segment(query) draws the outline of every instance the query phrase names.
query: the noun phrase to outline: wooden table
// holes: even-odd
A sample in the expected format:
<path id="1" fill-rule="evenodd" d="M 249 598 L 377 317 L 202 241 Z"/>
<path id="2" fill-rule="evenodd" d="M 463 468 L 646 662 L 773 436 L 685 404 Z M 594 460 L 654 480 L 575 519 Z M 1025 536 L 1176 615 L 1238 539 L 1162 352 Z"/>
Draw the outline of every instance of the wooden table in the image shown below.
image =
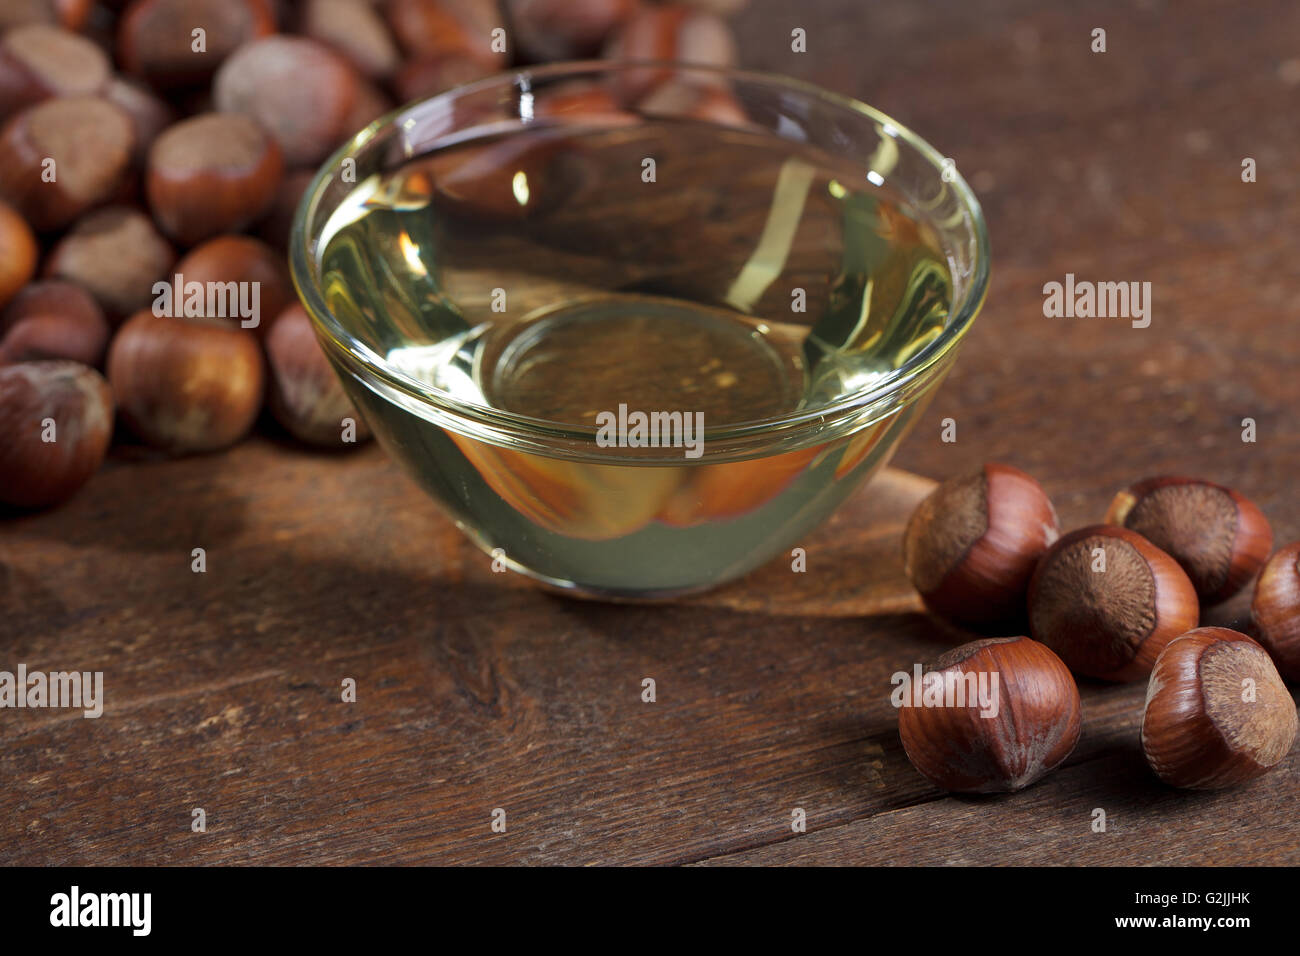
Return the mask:
<path id="1" fill-rule="evenodd" d="M 121 449 L 85 492 L 61 509 L 0 524 L 0 668 L 104 670 L 107 706 L 99 721 L 54 711 L 0 711 L 0 864 L 315 863 L 1300 863 L 1300 832 L 1293 810 L 1300 750 L 1275 772 L 1236 792 L 1188 795 L 1161 786 L 1144 766 L 1136 737 L 1144 688 L 1084 683 L 1084 739 L 1064 768 L 1021 794 L 989 799 L 947 798 L 914 773 L 901 750 L 888 698 L 890 673 L 935 656 L 953 640 L 920 614 L 898 567 L 897 542 L 907 511 L 930 483 L 905 472 L 887 473 L 809 540 L 806 575 L 778 561 L 730 587 L 691 601 L 651 607 L 581 603 L 549 596 L 490 566 L 375 447 L 333 458 L 259 437 L 222 456 L 158 462 Z M 932 138 L 975 186 L 985 206 L 996 255 L 990 298 L 954 373 L 895 462 L 911 472 L 940 478 L 993 458 L 1017 464 L 1041 478 L 1069 527 L 1098 519 L 1117 487 L 1160 471 L 1202 475 L 1242 489 L 1269 513 L 1281 542 L 1299 537 L 1300 269 L 1296 267 L 1300 8 L 1288 0 L 1262 0 L 1229 12 L 1209 0 L 1048 5 L 1026 0 L 788 4 L 762 0 L 738 21 L 745 64 L 805 77 L 866 99 Z M 1155 305 L 1150 329 L 1121 320 L 1044 318 L 1042 286 L 1071 272 L 1081 279 L 1151 281 Z M 1214 613 L 1216 624 L 1242 620 L 1240 599 Z M 790 29 L 806 29 L 809 53 L 789 52 Z M 1090 53 L 1092 28 L 1107 28 L 1107 53 Z M 957 443 L 940 442 L 940 421 L 957 420 Z M 1241 182 L 1242 158 L 1257 160 L 1258 182 Z M 1256 420 L 1258 442 L 1241 442 L 1242 418 Z M 641 701 L 642 678 L 656 679 L 657 702 Z M 207 572 L 190 570 L 194 547 L 206 548 Z M 356 703 L 340 701 L 343 679 L 356 679 Z M 1096 807 L 1107 811 L 1107 832 L 1091 832 Z M 807 833 L 791 832 L 793 810 L 805 810 Z M 206 811 L 207 832 L 191 831 L 193 809 Z M 506 832 L 492 832 L 495 808 L 506 810 Z"/>

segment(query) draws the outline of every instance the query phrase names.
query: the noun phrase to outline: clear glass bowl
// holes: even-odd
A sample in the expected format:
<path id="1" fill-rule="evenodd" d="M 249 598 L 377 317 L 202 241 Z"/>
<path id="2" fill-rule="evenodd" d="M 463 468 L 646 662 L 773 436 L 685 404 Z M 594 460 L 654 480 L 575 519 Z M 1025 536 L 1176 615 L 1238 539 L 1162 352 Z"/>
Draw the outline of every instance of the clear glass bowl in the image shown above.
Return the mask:
<path id="1" fill-rule="evenodd" d="M 293 277 L 331 363 L 381 443 L 480 547 L 504 565 L 561 590 L 608 598 L 664 597 L 717 586 L 791 549 L 886 462 L 945 374 L 985 295 L 990 250 L 979 204 L 955 168 L 914 133 L 864 104 L 785 78 L 677 64 L 579 63 L 532 68 L 478 82 L 399 109 L 360 133 L 325 164 L 303 198 L 290 247 Z"/>

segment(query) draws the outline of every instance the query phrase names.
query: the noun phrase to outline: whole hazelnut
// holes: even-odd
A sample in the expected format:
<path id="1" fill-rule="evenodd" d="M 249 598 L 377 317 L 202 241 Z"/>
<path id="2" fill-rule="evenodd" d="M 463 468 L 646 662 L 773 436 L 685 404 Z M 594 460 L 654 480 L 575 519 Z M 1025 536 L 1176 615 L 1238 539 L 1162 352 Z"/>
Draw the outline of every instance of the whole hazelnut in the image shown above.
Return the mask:
<path id="1" fill-rule="evenodd" d="M 110 79 L 111 65 L 106 55 L 91 41 L 75 33 L 55 26 L 36 23 L 10 29 L 0 36 L 0 116 L 6 116 L 46 99 L 56 97 L 95 95 L 104 89 Z"/>
<path id="2" fill-rule="evenodd" d="M 161 317 L 145 310 L 131 317 L 116 334 L 108 351 L 107 370 L 124 422 L 145 442 L 174 454 L 210 451 L 230 446 L 248 434 L 261 408 L 264 382 L 263 360 L 257 338 L 224 322 Z"/>
<path id="3" fill-rule="evenodd" d="M 39 252 L 36 238 L 25 220 L 15 209 L 5 202 L 0 201 L 0 309 L 30 280 L 34 272 Z"/>
<path id="4" fill-rule="evenodd" d="M 197 282 L 206 288 L 209 283 L 236 284 L 245 288 L 235 293 L 256 306 L 256 316 L 244 316 L 229 307 L 230 295 L 222 296 L 225 316 L 208 314 L 206 318 L 225 318 L 242 328 L 256 329 L 259 335 L 264 334 L 271 323 L 296 298 L 282 252 L 275 251 L 259 239 L 240 235 L 225 235 L 211 239 L 195 247 L 176 264 L 174 271 L 185 287 Z"/>
<path id="5" fill-rule="evenodd" d="M 0 364 L 51 359 L 67 359 L 92 367 L 100 365 L 109 340 L 110 328 L 101 309 L 88 292 L 69 282 L 53 280 L 30 283 L 13 299 L 0 318 Z"/>
<path id="6" fill-rule="evenodd" d="M 570 60 L 591 57 L 598 53 L 604 40 L 635 13 L 638 7 L 638 0 L 506 0 L 504 5 L 520 49 L 526 57 L 536 61 Z"/>
<path id="7" fill-rule="evenodd" d="M 223 232 L 237 231 L 260 217 L 273 203 L 283 172 L 283 157 L 278 144 L 252 119 L 243 115 L 211 113 L 186 119 L 168 128 L 157 139 L 149 152 L 146 185 L 148 199 L 158 225 L 167 234 L 181 243 L 192 244 Z"/>
<path id="8" fill-rule="evenodd" d="M 115 206 L 99 210 L 84 217 L 53 248 L 43 270 L 47 276 L 69 280 L 86 289 L 102 308 L 111 321 L 118 322 L 135 311 L 149 307 L 154 298 L 153 285 L 166 276 L 168 268 L 175 259 L 175 251 L 145 214 L 131 207 Z"/>
<path id="9" fill-rule="evenodd" d="M 931 613 L 958 624 L 978 628 L 1023 618 L 1026 592 L 1036 564 L 1059 534 L 1057 517 L 1050 501 L 1034 478 L 1010 466 L 990 462 L 978 470 L 943 482 L 922 501 L 911 517 L 904 536 L 904 569 Z"/>
<path id="10" fill-rule="evenodd" d="M 1290 681 L 1300 681 L 1300 542 L 1295 542 L 1280 550 L 1269 559 L 1256 583 L 1251 612 L 1254 631 L 1260 643 L 1267 649 L 1283 677 Z"/>
<path id="11" fill-rule="evenodd" d="M 355 440 L 362 441 L 369 437 L 369 430 L 352 404 L 319 344 L 307 313 L 300 304 L 290 306 L 275 319 L 266 335 L 265 346 L 270 374 L 269 406 L 274 416 L 294 437 L 306 443 L 324 447 L 346 447 L 343 440 L 345 419 L 353 420 Z"/>
<path id="12" fill-rule="evenodd" d="M 408 57 L 435 60 L 453 56 L 468 56 L 497 71 L 506 68 L 510 49 L 494 49 L 494 30 L 505 28 L 495 0 L 387 0 L 384 10 L 393 32 Z"/>
<path id="13" fill-rule="evenodd" d="M 1265 650 L 1244 634 L 1221 627 L 1204 627 L 1189 632 L 1168 643 L 1156 661 L 1148 685 L 1141 732 L 1143 750 L 1150 767 L 1164 782 L 1182 788 L 1213 789 L 1234 786 L 1263 774 L 1287 756 L 1297 733 L 1297 707 Z"/>
<path id="14" fill-rule="evenodd" d="M 44 101 L 11 117 L 0 131 L 0 148 L 7 158 L 0 166 L 0 197 L 13 204 L 21 215 L 39 232 L 63 228 L 90 209 L 112 199 L 121 186 L 130 166 L 135 137 L 131 119 L 121 108 L 101 98 L 71 97 Z"/>
<path id="15" fill-rule="evenodd" d="M 64 501 L 77 491 L 100 467 L 111 441 L 113 418 L 113 396 L 106 381 L 92 369 L 70 361 L 39 361 L 0 367 L 0 434 L 6 437 L 0 444 L 0 502 L 23 508 L 40 508 Z"/>
<path id="16" fill-rule="evenodd" d="M 224 112 L 252 116 L 276 139 L 289 166 L 315 165 L 354 131 L 349 124 L 354 119 L 361 77 L 348 61 L 325 45 L 303 37 L 276 35 L 258 39 L 239 48 L 220 68 L 214 80 L 213 95 L 216 108 Z"/>
<path id="17" fill-rule="evenodd" d="M 1199 606 L 1194 588 L 1178 563 L 1137 533 L 1112 525 L 1099 525 L 1076 530 L 1057 541 L 1041 559 L 1031 581 L 1028 600 L 1029 620 L 1033 636 L 1054 650 L 1074 673 L 1115 681 L 1137 680 L 1149 674 L 1156 658 L 1167 643 L 1198 624 Z"/>
<path id="18" fill-rule="evenodd" d="M 276 29 L 274 13 L 268 0 L 132 0 L 120 20 L 117 39 L 118 57 L 125 71 L 158 87 L 191 86 L 206 83 L 224 59 L 239 46 L 255 38 L 272 34 Z M 204 30 L 202 50 L 196 50 L 195 29 Z"/>
<path id="19" fill-rule="evenodd" d="M 300 32 L 334 49 L 346 58 L 363 74 L 373 79 L 382 79 L 390 76 L 399 65 L 401 57 L 387 23 L 371 3 L 354 0 L 304 0 L 299 19 Z"/>
<path id="20" fill-rule="evenodd" d="M 1072 753 L 1081 733 L 1081 707 L 1077 686 L 1067 667 L 1051 650 L 1025 636 L 977 640 L 948 651 L 923 675 L 921 688 L 896 689 L 900 735 L 907 757 L 922 775 L 944 790 L 969 793 L 1007 792 L 1025 788 L 1061 764 Z"/>
<path id="21" fill-rule="evenodd" d="M 1256 505 L 1234 490 L 1202 480 L 1177 477 L 1155 477 L 1140 482 L 1117 494 L 1106 515 L 1106 522 L 1134 530 L 1176 560 L 1185 569 L 1203 603 L 1212 604 L 1226 600 L 1247 584 L 1263 566 L 1272 548 L 1273 535 L 1268 521 Z"/>

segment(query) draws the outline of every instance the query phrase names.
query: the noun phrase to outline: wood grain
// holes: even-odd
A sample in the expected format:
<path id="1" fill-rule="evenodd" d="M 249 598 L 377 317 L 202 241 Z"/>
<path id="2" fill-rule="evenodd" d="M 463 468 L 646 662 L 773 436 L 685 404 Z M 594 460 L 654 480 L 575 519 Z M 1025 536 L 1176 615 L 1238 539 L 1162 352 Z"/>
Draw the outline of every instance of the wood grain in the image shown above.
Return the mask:
<path id="1" fill-rule="evenodd" d="M 901 520 L 928 482 L 896 471 L 863 491 L 809 541 L 806 575 L 778 560 L 730 587 L 680 603 L 647 607 L 575 602 L 541 593 L 511 574 L 499 575 L 375 448 L 324 458 L 260 437 L 226 455 L 169 462 L 120 448 L 104 473 L 63 509 L 0 522 L 0 668 L 104 670 L 108 710 L 98 721 L 52 711 L 0 710 L 0 863 L 426 863 L 995 864 L 1300 863 L 1300 829 L 1293 816 L 1300 750 L 1264 779 L 1226 794 L 1182 794 L 1159 785 L 1145 768 L 1136 745 L 1142 687 L 1083 684 L 1084 738 L 1064 768 L 1021 794 L 981 800 L 942 796 L 907 765 L 888 698 L 890 673 L 937 655 L 955 640 L 918 612 L 896 563 Z M 990 296 L 954 371 L 895 460 L 906 471 L 938 478 L 1003 459 L 1040 477 L 1069 527 L 1098 520 L 1115 490 L 1150 473 L 1198 474 L 1239 488 L 1265 509 L 1281 543 L 1299 538 L 1300 270 L 1295 261 L 1300 9 L 1288 0 L 1261 0 L 1238 12 L 1209 1 L 1071 4 L 1008 0 L 755 2 L 736 22 L 744 65 L 803 77 L 869 101 L 922 133 L 955 162 L 983 200 L 995 254 Z M 1070 272 L 1082 279 L 1151 281 L 1154 322 L 1141 331 L 1120 320 L 1044 319 L 1042 286 Z M 1244 598 L 1212 613 L 1214 623 L 1242 623 Z M 808 54 L 790 52 L 790 29 L 807 30 Z M 1108 29 L 1108 52 L 1088 51 L 1095 26 Z M 190 572 L 192 548 L 207 548 L 208 572 Z M 193 807 L 207 810 L 208 833 L 190 832 Z M 1241 182 L 1242 157 L 1257 159 L 1258 182 Z M 357 703 L 339 702 L 344 677 L 357 679 Z M 791 833 L 793 808 L 807 811 L 809 833 Z M 507 833 L 490 832 L 490 811 L 507 810 Z M 957 443 L 939 441 L 943 418 L 957 420 Z M 657 703 L 640 701 L 642 678 L 657 680 Z M 1255 419 L 1259 441 L 1241 442 L 1242 419 Z M 1096 807 L 1108 812 L 1107 833 L 1090 830 Z"/>

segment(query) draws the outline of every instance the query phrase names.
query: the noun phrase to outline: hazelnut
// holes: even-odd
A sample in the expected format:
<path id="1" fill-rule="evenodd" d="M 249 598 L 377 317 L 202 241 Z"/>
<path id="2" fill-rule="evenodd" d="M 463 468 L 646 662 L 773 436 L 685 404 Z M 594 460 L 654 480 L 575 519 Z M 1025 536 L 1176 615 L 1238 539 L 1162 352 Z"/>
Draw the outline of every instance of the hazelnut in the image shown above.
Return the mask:
<path id="1" fill-rule="evenodd" d="M 491 76 L 497 70 L 477 59 L 466 56 L 450 56 L 437 59 L 409 59 L 395 74 L 392 80 L 392 86 L 399 100 L 407 102 L 426 98 L 458 86 Z"/>
<path id="2" fill-rule="evenodd" d="M 906 573 L 930 611 L 947 620 L 964 626 L 982 627 L 1023 618 L 1025 594 L 1038 560 L 1057 538 L 1059 530 L 1056 514 L 1048 497 L 1034 479 L 1016 468 L 991 462 L 976 471 L 944 482 L 922 501 L 910 519 L 904 537 L 904 562 Z"/>
<path id="3" fill-rule="evenodd" d="M 286 173 L 269 210 L 257 228 L 258 236 L 278 251 L 287 251 L 297 208 L 315 175 L 314 169 L 299 169 Z"/>
<path id="4" fill-rule="evenodd" d="M 249 432 L 261 408 L 264 380 L 263 358 L 256 338 L 221 321 L 159 317 L 146 310 L 134 314 L 115 335 L 108 353 L 107 370 L 124 421 L 143 441 L 174 454 L 209 451 L 231 446 Z"/>
<path id="5" fill-rule="evenodd" d="M 1041 559 L 1031 581 L 1028 601 L 1029 619 L 1033 636 L 1054 650 L 1075 673 L 1115 681 L 1128 681 L 1146 677 L 1164 645 L 1198 624 L 1199 605 L 1191 582 L 1176 561 L 1138 534 L 1114 525 L 1099 525 L 1076 530 L 1057 541 Z"/>
<path id="6" fill-rule="evenodd" d="M 400 55 L 387 23 L 371 3 L 354 0 L 305 0 L 300 16 L 300 32 L 332 48 L 346 58 L 363 74 L 373 79 L 382 79 L 391 75 L 400 64 Z"/>
<path id="7" fill-rule="evenodd" d="M 1283 677 L 1291 681 L 1300 681 L 1300 542 L 1296 542 L 1280 550 L 1269 559 L 1256 583 L 1251 612 L 1254 631 L 1260 642 L 1269 652 Z"/>
<path id="8" fill-rule="evenodd" d="M 729 67 L 737 63 L 736 45 L 730 29 L 725 22 L 715 15 L 676 4 L 642 7 L 606 43 L 603 53 L 605 59 L 667 61 Z M 660 84 L 672 79 L 675 71 L 670 67 L 649 67 L 625 71 L 617 80 L 622 95 L 634 100 L 638 99 Z"/>
<path id="9" fill-rule="evenodd" d="M 1148 685 L 1141 732 L 1144 755 L 1155 774 L 1173 786 L 1195 789 L 1214 789 L 1233 786 L 1262 775 L 1287 756 L 1297 733 L 1297 707 L 1265 650 L 1244 634 L 1218 626 L 1195 629 L 1171 641 L 1157 658 Z"/>
<path id="10" fill-rule="evenodd" d="M 409 57 L 436 60 L 453 56 L 466 56 L 478 60 L 495 72 L 507 66 L 509 50 L 499 52 L 493 49 L 493 30 L 505 28 L 494 0 L 387 0 L 384 9 L 390 25 L 400 45 Z"/>
<path id="11" fill-rule="evenodd" d="M 193 117 L 171 126 L 160 135 L 149 152 L 146 187 L 149 203 L 160 228 L 177 241 L 189 245 L 223 232 L 237 231 L 260 217 L 273 203 L 284 170 L 281 148 L 248 116 L 211 113 Z"/>
<path id="12" fill-rule="evenodd" d="M 10 301 L 14 296 L 30 279 L 35 269 L 39 251 L 36 239 L 26 221 L 8 203 L 0 202 L 0 308 Z"/>
<path id="13" fill-rule="evenodd" d="M 1134 530 L 1175 559 L 1187 573 L 1203 603 L 1212 604 L 1226 600 L 1246 585 L 1266 562 L 1272 547 L 1273 535 L 1268 521 L 1256 505 L 1234 490 L 1202 480 L 1176 477 L 1153 477 L 1116 494 L 1104 520 Z"/>
<path id="14" fill-rule="evenodd" d="M 10 29 L 0 37 L 0 115 L 6 116 L 51 97 L 88 96 L 98 94 L 109 82 L 112 68 L 107 56 L 91 41 L 73 32 L 54 26 L 37 23 Z"/>
<path id="15" fill-rule="evenodd" d="M 1077 685 L 1064 663 L 1049 649 L 1025 636 L 977 640 L 948 651 L 922 676 L 922 687 L 894 694 L 901 699 L 899 730 L 904 750 L 915 768 L 935 785 L 950 791 L 970 793 L 1006 792 L 1024 789 L 1061 764 L 1072 753 L 1081 733 L 1081 708 Z"/>
<path id="16" fill-rule="evenodd" d="M 265 0 L 133 0 L 120 19 L 117 40 L 118 57 L 125 71 L 158 87 L 193 86 L 206 83 L 226 57 L 245 42 L 276 32 L 276 24 L 271 4 Z M 193 30 L 204 29 L 203 50 L 196 50 Z"/>
<path id="17" fill-rule="evenodd" d="M 0 131 L 0 146 L 7 158 L 0 166 L 0 197 L 12 203 L 34 228 L 42 232 L 62 228 L 93 207 L 111 199 L 119 189 L 129 168 L 135 138 L 130 117 L 119 107 L 100 98 L 74 97 L 47 100 L 13 116 Z"/>
<path id="18" fill-rule="evenodd" d="M 0 444 L 0 502 L 23 508 L 37 508 L 59 503 L 74 494 L 99 469 L 111 441 L 113 418 L 113 394 L 99 373 L 78 363 L 66 361 L 37 361 L 0 368 L 0 433 L 6 437 Z"/>
<path id="19" fill-rule="evenodd" d="M 317 164 L 354 131 L 349 125 L 354 117 L 360 77 L 348 61 L 324 45 L 304 37 L 273 35 L 245 44 L 226 60 L 214 79 L 213 96 L 216 108 L 227 113 L 246 114 L 256 119 L 279 142 L 285 161 L 292 166 Z"/>
<path id="20" fill-rule="evenodd" d="M 21 25 L 34 23 L 59 24 L 71 30 L 80 30 L 87 23 L 94 5 L 93 0 L 7 0 L 0 8 L 0 32 Z"/>
<path id="21" fill-rule="evenodd" d="M 150 148 L 161 132 L 176 121 L 176 115 L 169 105 L 141 84 L 116 77 L 107 84 L 102 96 L 125 111 L 131 120 L 134 133 L 134 146 L 132 160 L 137 167 L 143 168 Z"/>
<path id="22" fill-rule="evenodd" d="M 369 437 L 369 430 L 348 398 L 338 377 L 318 342 L 309 317 L 301 305 L 293 304 L 275 319 L 266 335 L 265 346 L 269 369 L 269 406 L 274 416 L 294 437 L 308 444 L 327 447 L 342 447 L 344 419 L 352 419 L 355 424 L 355 437 L 359 442 Z"/>
<path id="23" fill-rule="evenodd" d="M 92 295 L 112 321 L 118 322 L 135 311 L 149 307 L 154 298 L 153 284 L 164 277 L 175 258 L 175 252 L 148 216 L 131 207 L 114 206 L 97 211 L 78 221 L 74 228 L 54 246 L 43 270 L 48 277 L 66 279 L 83 287 Z"/>
<path id="24" fill-rule="evenodd" d="M 206 315 L 205 318 L 226 318 L 240 327 L 255 329 L 263 335 L 273 321 L 295 298 L 284 256 L 256 238 L 239 235 L 215 237 L 194 248 L 177 263 L 174 270 L 185 286 L 195 281 L 206 287 L 208 283 L 248 283 L 256 296 L 257 316 L 249 317 L 241 316 L 236 309 L 225 308 L 226 316 Z"/>
<path id="25" fill-rule="evenodd" d="M 597 55 L 605 39 L 636 12 L 639 0 L 506 0 L 504 5 L 521 52 L 528 58 L 538 61 L 579 59 Z"/>
<path id="26" fill-rule="evenodd" d="M 90 294 L 78 286 L 68 282 L 54 280 L 30 283 L 12 301 L 0 319 L 0 364 L 51 359 L 67 359 L 89 366 L 99 366 L 109 341 L 110 329 L 102 311 Z"/>

